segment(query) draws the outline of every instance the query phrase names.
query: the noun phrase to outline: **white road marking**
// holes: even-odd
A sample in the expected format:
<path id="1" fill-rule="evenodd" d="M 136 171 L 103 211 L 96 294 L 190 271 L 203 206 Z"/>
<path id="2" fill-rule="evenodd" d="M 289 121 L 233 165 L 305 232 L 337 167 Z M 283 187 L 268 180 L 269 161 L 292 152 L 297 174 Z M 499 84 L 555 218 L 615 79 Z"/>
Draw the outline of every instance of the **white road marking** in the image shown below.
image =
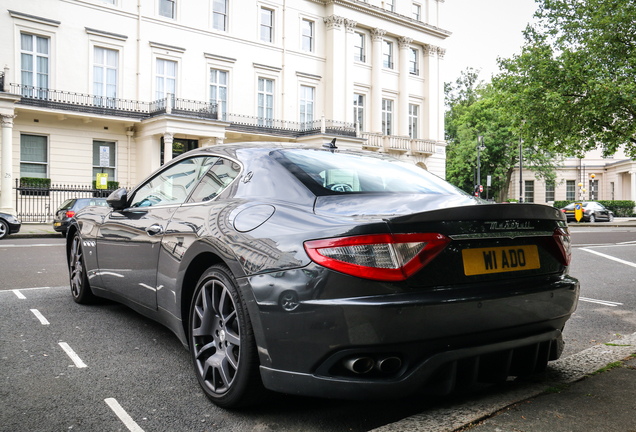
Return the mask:
<path id="1" fill-rule="evenodd" d="M 67 354 L 75 364 L 78 368 L 83 368 L 88 367 L 70 347 L 67 343 L 63 342 L 58 343 L 61 347 Z"/>
<path id="2" fill-rule="evenodd" d="M 69 289 L 69 286 L 60 286 L 56 287 L 39 287 L 27 288 L 23 288 L 8 290 L 0 290 L 0 294 L 3 293 L 13 292 L 18 298 L 25 299 L 24 295 L 20 292 L 23 291 L 37 290 L 50 289 Z"/>
<path id="3" fill-rule="evenodd" d="M 15 290 L 12 290 L 14 294 L 19 298 L 17 299 L 26 299 L 26 297 L 17 289 L 13 289 Z"/>
<path id="4" fill-rule="evenodd" d="M 61 246 L 65 245 L 63 244 L 65 243 L 58 243 L 56 244 L 32 244 L 26 245 L 12 244 L 4 245 L 4 244 L 0 246 L 0 249 L 5 248 L 21 248 L 40 247 Z"/>
<path id="5" fill-rule="evenodd" d="M 36 309 L 30 309 L 32 313 L 36 316 L 43 326 L 44 325 L 48 325 L 50 324 L 48 320 Z"/>
<path id="6" fill-rule="evenodd" d="M 614 302 L 602 300 L 593 299 L 584 297 L 579 297 L 579 300 L 592 303 L 595 303 L 608 306 L 614 307 L 619 306 L 624 304 L 622 303 Z"/>
<path id="7" fill-rule="evenodd" d="M 611 260 L 630 266 L 635 267 L 636 269 L 636 263 L 631 262 L 627 261 L 608 255 L 589 249 L 585 248 L 581 248 L 580 250 L 586 251 L 608 259 Z"/>
<path id="8" fill-rule="evenodd" d="M 142 428 L 136 423 L 114 398 L 108 398 L 104 400 L 117 416 L 131 432 L 144 432 Z"/>

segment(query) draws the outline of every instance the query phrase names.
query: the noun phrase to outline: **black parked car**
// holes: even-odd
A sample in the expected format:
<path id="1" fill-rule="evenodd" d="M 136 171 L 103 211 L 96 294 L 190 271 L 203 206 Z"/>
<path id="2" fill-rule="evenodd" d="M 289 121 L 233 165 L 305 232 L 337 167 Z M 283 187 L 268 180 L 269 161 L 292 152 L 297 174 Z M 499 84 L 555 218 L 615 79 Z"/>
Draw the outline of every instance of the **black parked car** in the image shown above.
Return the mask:
<path id="1" fill-rule="evenodd" d="M 14 234 L 19 232 L 21 227 L 21 222 L 16 218 L 10 214 L 4 213 L 0 213 L 0 239 L 3 239 L 9 235 Z"/>
<path id="2" fill-rule="evenodd" d="M 549 360 L 558 359 L 563 349 L 562 330 L 578 304 L 579 282 L 567 274 L 570 260 L 570 237 L 564 214 L 552 207 L 532 204 L 504 205 L 483 203 L 424 170 L 377 153 L 263 143 L 245 144 L 199 148 L 174 159 L 131 191 L 117 190 L 108 197 L 109 207 L 91 207 L 78 211 L 69 228 L 66 246 L 73 299 L 79 303 L 89 303 L 97 296 L 116 300 L 169 327 L 190 351 L 195 373 L 206 395 L 221 407 L 234 407 L 258 401 L 265 389 L 292 394 L 351 399 L 403 397 L 422 389 L 443 394 L 476 382 L 491 382 L 544 370 Z"/>
<path id="3" fill-rule="evenodd" d="M 600 203 L 591 201 L 581 202 L 583 212 L 581 220 L 593 223 L 600 221 L 612 222 L 614 219 L 614 213 Z M 568 222 L 576 222 L 575 211 L 575 203 L 572 203 L 561 209 L 561 210 L 566 216 Z"/>
<path id="4" fill-rule="evenodd" d="M 102 206 L 106 207 L 108 205 L 105 198 L 74 198 L 64 201 L 63 203 L 56 211 L 54 216 L 53 227 L 55 231 L 59 232 L 64 236 L 66 236 L 69 223 L 73 216 L 81 209 L 88 206 Z"/>

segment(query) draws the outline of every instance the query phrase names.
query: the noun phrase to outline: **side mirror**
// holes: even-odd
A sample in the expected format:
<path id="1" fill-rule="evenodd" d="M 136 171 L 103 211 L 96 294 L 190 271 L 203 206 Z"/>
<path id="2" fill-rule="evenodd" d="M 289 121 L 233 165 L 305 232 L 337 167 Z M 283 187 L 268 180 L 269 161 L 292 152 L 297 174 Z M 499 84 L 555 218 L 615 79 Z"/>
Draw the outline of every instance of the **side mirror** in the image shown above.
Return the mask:
<path id="1" fill-rule="evenodd" d="M 127 188 L 119 188 L 110 194 L 107 199 L 107 204 L 115 210 L 120 210 L 125 208 L 127 204 L 128 199 L 127 198 Z"/>

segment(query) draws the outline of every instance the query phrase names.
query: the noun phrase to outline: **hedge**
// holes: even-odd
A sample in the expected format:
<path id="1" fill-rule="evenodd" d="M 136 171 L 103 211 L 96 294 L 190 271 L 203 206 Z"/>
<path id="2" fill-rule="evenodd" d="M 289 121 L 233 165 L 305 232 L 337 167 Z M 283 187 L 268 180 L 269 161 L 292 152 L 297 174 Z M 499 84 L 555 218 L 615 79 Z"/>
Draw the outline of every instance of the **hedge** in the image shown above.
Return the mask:
<path id="1" fill-rule="evenodd" d="M 46 188 L 46 189 L 50 188 L 51 181 L 50 178 L 42 178 L 24 177 L 20 177 L 20 187 L 29 187 Z"/>
<path id="2" fill-rule="evenodd" d="M 615 217 L 629 217 L 636 216 L 634 212 L 635 202 L 630 200 L 600 200 L 596 202 L 598 202 L 613 212 Z M 578 200 L 563 200 L 561 201 L 555 201 L 553 205 L 556 208 L 560 209 L 566 206 L 571 203 L 580 202 L 582 201 Z"/>
<path id="3" fill-rule="evenodd" d="M 107 181 L 107 186 L 106 190 L 115 190 L 119 188 L 119 182 L 115 181 Z M 94 189 L 96 189 L 96 183 L 95 179 L 92 183 L 93 190 Z"/>

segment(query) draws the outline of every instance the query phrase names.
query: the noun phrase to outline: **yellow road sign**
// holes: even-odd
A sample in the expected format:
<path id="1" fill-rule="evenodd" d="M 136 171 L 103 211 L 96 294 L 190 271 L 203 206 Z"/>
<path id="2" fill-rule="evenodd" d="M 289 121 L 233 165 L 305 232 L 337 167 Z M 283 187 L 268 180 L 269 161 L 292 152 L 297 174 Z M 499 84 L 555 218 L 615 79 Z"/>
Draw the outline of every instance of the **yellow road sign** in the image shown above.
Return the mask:
<path id="1" fill-rule="evenodd" d="M 99 189 L 107 189 L 108 175 L 108 173 L 97 173 L 96 176 L 96 188 Z"/>
<path id="2" fill-rule="evenodd" d="M 576 203 L 575 206 L 575 218 L 578 223 L 581 219 L 582 219 L 583 215 L 582 203 Z"/>

